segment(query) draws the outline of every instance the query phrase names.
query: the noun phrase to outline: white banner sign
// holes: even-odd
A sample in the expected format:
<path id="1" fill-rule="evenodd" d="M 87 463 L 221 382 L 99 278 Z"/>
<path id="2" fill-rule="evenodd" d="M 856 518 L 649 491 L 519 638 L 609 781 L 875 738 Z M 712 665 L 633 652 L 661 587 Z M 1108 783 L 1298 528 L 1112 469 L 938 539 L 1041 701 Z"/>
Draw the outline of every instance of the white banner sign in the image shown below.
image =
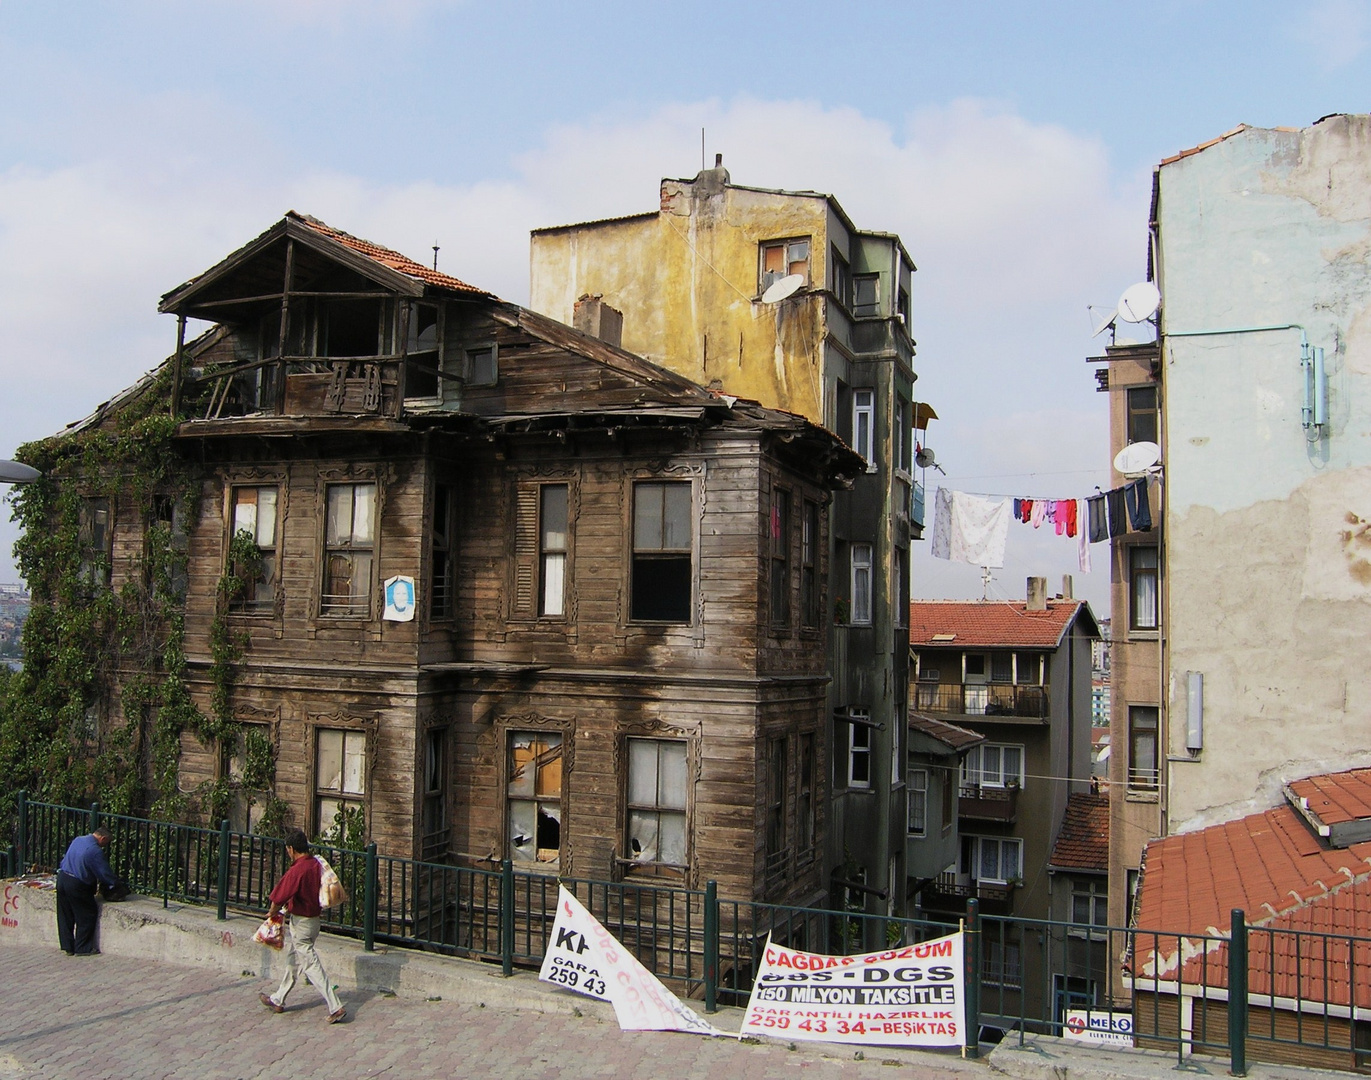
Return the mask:
<path id="1" fill-rule="evenodd" d="M 768 942 L 740 1033 L 791 1039 L 897 1046 L 961 1046 L 965 1043 L 964 938 L 960 933 L 923 943 L 866 955 L 832 956 L 799 952 Z"/>
<path id="2" fill-rule="evenodd" d="M 711 1036 L 725 1035 L 684 1004 L 615 939 L 565 887 L 560 885 L 557 914 L 538 979 L 612 1004 L 622 1030 L 676 1030 Z"/>
<path id="3" fill-rule="evenodd" d="M 1071 1009 L 1066 1012 L 1062 1033 L 1064 1038 L 1107 1048 L 1131 1048 L 1133 1044 L 1133 1014 L 1126 1012 L 1092 1011 L 1081 1009 Z"/>

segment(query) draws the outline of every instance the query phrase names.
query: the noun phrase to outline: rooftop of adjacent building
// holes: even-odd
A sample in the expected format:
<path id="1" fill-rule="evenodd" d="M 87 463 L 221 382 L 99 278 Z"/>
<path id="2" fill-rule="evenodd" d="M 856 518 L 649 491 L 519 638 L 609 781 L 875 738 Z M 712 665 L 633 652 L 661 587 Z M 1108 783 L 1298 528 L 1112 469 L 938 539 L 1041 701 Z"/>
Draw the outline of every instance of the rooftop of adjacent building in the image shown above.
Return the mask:
<path id="1" fill-rule="evenodd" d="M 1107 794 L 1092 792 L 1070 794 L 1061 827 L 1048 864 L 1054 869 L 1107 873 L 1109 866 L 1109 798 Z"/>
<path id="2" fill-rule="evenodd" d="M 1098 626 L 1086 601 L 1059 597 L 1041 600 L 1041 606 L 1033 601 L 965 600 L 920 600 L 910 601 L 910 647 L 979 648 L 1057 648 L 1077 618 L 1083 615 L 1088 619 L 1087 631 L 1093 636 L 1099 637 Z"/>
<path id="3" fill-rule="evenodd" d="M 907 723 L 910 729 L 920 732 L 955 751 L 971 747 L 985 741 L 986 736 L 933 717 L 917 713 L 909 713 Z"/>

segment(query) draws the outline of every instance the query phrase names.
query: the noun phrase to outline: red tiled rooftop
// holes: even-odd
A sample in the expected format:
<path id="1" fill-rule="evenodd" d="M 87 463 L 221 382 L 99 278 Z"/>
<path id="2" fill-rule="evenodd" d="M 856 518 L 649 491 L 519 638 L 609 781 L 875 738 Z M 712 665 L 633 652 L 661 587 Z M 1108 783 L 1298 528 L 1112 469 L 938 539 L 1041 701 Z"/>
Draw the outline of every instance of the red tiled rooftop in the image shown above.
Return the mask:
<path id="1" fill-rule="evenodd" d="M 290 216 L 318 232 L 396 271 L 442 288 L 481 295 L 489 295 L 485 291 L 422 264 L 400 253 L 346 233 L 310 216 L 291 211 Z"/>
<path id="2" fill-rule="evenodd" d="M 1055 868 L 1084 870 L 1107 873 L 1109 862 L 1109 797 L 1103 794 L 1078 793 L 1070 795 L 1060 831 L 1049 864 Z"/>
<path id="3" fill-rule="evenodd" d="M 1327 993 L 1329 1002 L 1349 1002 L 1345 957 L 1338 961 L 1330 950 L 1326 965 L 1321 948 L 1348 950 L 1347 937 L 1371 938 L 1371 841 L 1334 849 L 1319 839 L 1292 806 L 1284 806 L 1193 832 L 1151 841 L 1146 850 L 1135 925 L 1141 931 L 1159 931 L 1159 937 L 1139 932 L 1133 969 L 1137 977 L 1175 980 L 1178 968 L 1183 981 L 1223 986 L 1227 961 L 1226 937 L 1233 909 L 1243 909 L 1248 925 L 1277 930 L 1302 930 L 1341 936 L 1343 940 L 1325 945 L 1322 938 L 1301 939 L 1298 961 L 1293 934 L 1250 934 L 1251 992 L 1292 996 L 1297 983 L 1305 999 Z M 1371 983 L 1359 979 L 1357 1004 L 1371 1007 Z M 1356 944 L 1358 972 L 1371 958 L 1370 941 Z M 1348 773 L 1297 782 L 1303 786 L 1336 783 Z"/>
<path id="4" fill-rule="evenodd" d="M 1059 645 L 1067 629 L 1086 604 L 1078 600 L 1049 600 L 1045 611 L 1029 611 L 1025 602 L 987 601 L 919 600 L 910 604 L 910 643 L 912 647 L 942 646 L 952 648 L 1021 647 L 1054 648 Z M 949 640 L 934 640 L 936 635 L 955 635 Z"/>
<path id="5" fill-rule="evenodd" d="M 1311 777 L 1291 782 L 1287 787 L 1288 795 L 1299 800 L 1307 812 L 1319 825 L 1330 826 L 1371 817 L 1371 768 L 1361 768 L 1338 773 Z"/>

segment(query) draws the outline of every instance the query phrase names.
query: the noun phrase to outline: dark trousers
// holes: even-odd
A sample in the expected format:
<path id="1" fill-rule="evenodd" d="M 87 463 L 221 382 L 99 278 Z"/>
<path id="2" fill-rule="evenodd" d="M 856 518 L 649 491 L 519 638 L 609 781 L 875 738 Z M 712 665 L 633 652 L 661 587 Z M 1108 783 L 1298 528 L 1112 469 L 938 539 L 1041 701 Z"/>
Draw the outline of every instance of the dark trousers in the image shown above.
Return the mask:
<path id="1" fill-rule="evenodd" d="M 96 932 L 99 913 L 95 897 L 97 887 L 83 883 L 78 879 L 60 870 L 57 876 L 56 901 L 58 938 L 62 950 L 69 954 L 89 954 L 97 952 Z"/>

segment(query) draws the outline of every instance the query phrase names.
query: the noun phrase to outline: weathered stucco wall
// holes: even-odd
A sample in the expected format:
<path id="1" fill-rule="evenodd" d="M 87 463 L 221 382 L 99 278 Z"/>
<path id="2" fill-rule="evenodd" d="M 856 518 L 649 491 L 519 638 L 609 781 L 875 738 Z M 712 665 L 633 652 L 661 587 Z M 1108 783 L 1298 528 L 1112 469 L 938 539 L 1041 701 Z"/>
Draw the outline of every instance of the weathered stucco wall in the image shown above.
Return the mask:
<path id="1" fill-rule="evenodd" d="M 817 359 L 822 355 L 829 216 L 828 201 L 824 196 L 800 197 L 719 185 L 711 190 L 705 181 L 663 181 L 660 214 L 534 232 L 531 244 L 531 308 L 570 324 L 578 296 L 595 293 L 625 314 L 622 346 L 707 386 L 716 380 L 728 393 L 823 421 L 823 382 Z M 758 302 L 759 241 L 811 237 L 809 280 L 814 293 L 767 306 Z"/>
<path id="2" fill-rule="evenodd" d="M 1247 130 L 1160 169 L 1159 234 L 1163 313 L 1167 499 L 1166 582 L 1170 716 L 1170 831 L 1185 831 L 1277 803 L 1283 780 L 1371 761 L 1371 389 L 1371 200 L 1371 117 L 1333 117 L 1304 131 Z M 1330 423 L 1317 435 L 1302 428 L 1303 388 L 1298 329 L 1184 337 L 1199 331 L 1298 323 L 1327 356 Z M 1204 672 L 1204 747 L 1192 763 L 1186 748 L 1185 671 Z"/>

